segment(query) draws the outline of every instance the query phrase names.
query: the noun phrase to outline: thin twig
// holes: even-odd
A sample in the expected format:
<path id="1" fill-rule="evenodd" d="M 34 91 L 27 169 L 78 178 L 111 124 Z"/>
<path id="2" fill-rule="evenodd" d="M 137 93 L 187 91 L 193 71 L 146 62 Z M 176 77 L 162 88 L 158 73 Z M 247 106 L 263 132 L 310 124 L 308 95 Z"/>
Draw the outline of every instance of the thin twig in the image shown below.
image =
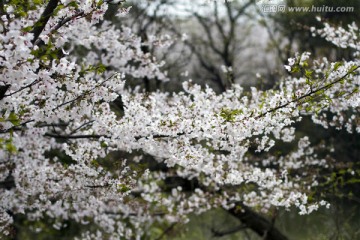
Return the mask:
<path id="1" fill-rule="evenodd" d="M 59 139 L 92 139 L 90 138 L 98 139 L 102 137 L 109 138 L 111 137 L 104 135 L 62 135 L 50 133 L 45 133 L 45 135 L 43 136 L 50 137 L 51 137 Z"/>
<path id="2" fill-rule="evenodd" d="M 79 128 L 74 129 L 70 134 L 71 135 L 75 133 L 82 128 L 89 124 L 93 123 L 95 121 L 93 120 L 86 122 L 78 127 Z"/>
<path id="3" fill-rule="evenodd" d="M 31 83 L 23 87 L 22 87 L 16 91 L 12 92 L 8 94 L 5 94 L 4 97 L 8 97 L 13 95 L 21 91 L 34 85 L 38 83 L 39 81 L 40 83 L 40 79 L 37 79 L 35 80 Z"/>
<path id="4" fill-rule="evenodd" d="M 28 121 L 18 124 L 20 125 L 13 126 L 7 129 L 1 130 L 0 129 L 0 134 L 7 133 L 14 131 L 16 131 L 23 130 L 19 127 L 24 126 L 28 123 L 35 121 L 33 120 L 28 120 Z"/>
<path id="5" fill-rule="evenodd" d="M 52 109 L 52 110 L 56 110 L 63 106 L 67 105 L 68 104 L 76 101 L 91 93 L 92 91 L 101 86 L 106 82 L 110 80 L 116 73 L 114 74 L 99 84 L 93 87 L 92 89 L 84 91 L 84 92 L 73 99 L 68 101 L 64 102 L 61 104 Z"/>
<path id="6" fill-rule="evenodd" d="M 269 113 L 275 112 L 276 111 L 287 106 L 292 103 L 299 102 L 304 99 L 308 97 L 321 91 L 329 89 L 329 88 L 338 83 L 344 79 L 349 75 L 353 73 L 355 70 L 359 69 L 360 66 L 358 66 L 351 72 L 346 73 L 345 75 L 334 81 L 315 90 L 310 90 L 310 92 L 297 98 L 293 100 L 283 104 L 277 107 L 271 109 L 255 117 L 257 119 L 262 117 Z"/>

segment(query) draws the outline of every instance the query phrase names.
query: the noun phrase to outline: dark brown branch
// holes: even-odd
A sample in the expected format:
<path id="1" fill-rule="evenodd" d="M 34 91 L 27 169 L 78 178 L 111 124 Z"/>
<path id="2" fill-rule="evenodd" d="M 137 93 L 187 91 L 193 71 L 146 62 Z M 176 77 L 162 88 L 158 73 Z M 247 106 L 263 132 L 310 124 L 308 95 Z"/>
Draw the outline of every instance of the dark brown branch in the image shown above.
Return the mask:
<path id="1" fill-rule="evenodd" d="M 7 84 L 7 85 L 0 86 L 0 100 L 2 100 L 5 96 L 6 98 L 6 94 L 5 94 L 7 90 L 8 90 L 11 85 Z"/>
<path id="2" fill-rule="evenodd" d="M 71 135 L 75 133 L 79 130 L 87 125 L 88 125 L 94 122 L 94 120 L 92 120 L 87 122 L 86 122 L 78 127 L 79 128 L 74 129 L 70 134 Z"/>
<path id="3" fill-rule="evenodd" d="M 0 189 L 5 189 L 9 190 L 15 187 L 16 187 L 14 179 L 10 174 L 4 181 L 0 182 Z"/>
<path id="4" fill-rule="evenodd" d="M 23 90 L 32 86 L 38 83 L 39 82 L 41 81 L 38 79 L 36 80 L 35 80 L 31 83 L 23 87 L 22 87 L 16 91 L 12 92 L 8 94 L 6 94 L 2 97 L 5 97 L 3 98 L 11 96 L 19 92 L 23 91 Z M 8 86 L 10 86 L 9 84 Z"/>
<path id="5" fill-rule="evenodd" d="M 58 4 L 59 0 L 50 0 L 41 16 L 39 20 L 35 23 L 31 32 L 34 36 L 31 42 L 34 44 L 39 37 L 41 33 L 44 29 L 47 23 L 54 11 Z M 5 95 L 6 91 L 9 89 L 10 85 L 6 85 L 4 86 L 0 86 L 0 100 L 6 97 L 16 93 L 16 92 L 15 92 L 11 94 Z M 2 15 L 5 13 L 4 8 L 4 4 L 2 0 L 0 2 L 0 14 Z M 26 86 L 25 88 L 21 88 L 18 92 L 23 90 L 24 89 L 29 86 Z"/>
<path id="6" fill-rule="evenodd" d="M 52 15 L 58 4 L 59 0 L 50 0 L 47 5 L 39 20 L 35 23 L 31 32 L 32 33 L 34 34 L 34 39 L 33 37 L 32 43 L 34 44 L 39 37 L 41 33 L 44 29 L 47 23 Z"/>
<path id="7" fill-rule="evenodd" d="M 287 240 L 288 238 L 284 235 L 277 229 L 273 226 L 273 223 L 257 213 L 248 207 L 241 203 L 237 203 L 239 204 L 237 206 L 233 208 L 228 210 L 229 213 L 238 219 L 249 228 L 256 232 L 259 236 L 263 237 L 264 240 Z"/>
<path id="8" fill-rule="evenodd" d="M 224 30 L 223 28 L 223 24 L 221 22 L 220 17 L 219 19 L 218 8 L 217 1 L 214 1 L 214 7 L 215 19 L 215 23 L 223 39 L 223 42 L 226 38 L 226 35 Z"/>
<path id="9" fill-rule="evenodd" d="M 47 123 L 39 123 L 34 126 L 38 128 L 49 127 L 66 127 L 70 124 L 68 123 L 49 123 L 51 124 Z"/>
<path id="10" fill-rule="evenodd" d="M 35 121 L 33 120 L 29 120 L 27 121 L 22 123 L 16 126 L 13 126 L 7 129 L 0 130 L 0 134 L 9 133 L 9 132 L 22 130 L 22 128 L 21 127 L 26 125 L 26 124 Z"/>
<path id="11" fill-rule="evenodd" d="M 45 136 L 48 137 L 52 137 L 58 139 L 93 139 L 98 139 L 102 137 L 110 138 L 108 137 L 110 136 L 102 135 L 62 135 L 50 133 L 45 133 L 44 137 Z"/>
<path id="12" fill-rule="evenodd" d="M 84 187 L 93 189 L 102 188 L 106 188 L 112 186 L 109 184 L 106 184 L 102 185 L 85 185 Z"/>
<path id="13" fill-rule="evenodd" d="M 248 2 L 239 9 L 237 13 L 233 18 L 235 20 L 237 20 L 240 16 L 240 15 L 244 13 L 245 11 L 250 5 L 255 4 L 255 1 L 253 0 L 249 0 Z"/>
<path id="14" fill-rule="evenodd" d="M 5 14 L 4 5 L 4 0 L 0 0 L 0 14 L 1 16 Z"/>
<path id="15" fill-rule="evenodd" d="M 175 137 L 185 135 L 185 133 L 183 132 L 181 133 L 177 133 L 176 136 L 165 135 L 163 134 L 158 134 L 152 135 L 152 138 L 157 139 L 162 138 Z M 135 139 L 138 140 L 142 138 L 147 138 L 147 136 L 136 136 Z"/>
<path id="16" fill-rule="evenodd" d="M 51 31 L 51 33 L 52 33 L 58 30 L 59 29 L 64 25 L 72 20 L 73 20 L 78 17 L 85 17 L 84 13 L 85 12 L 81 11 L 72 16 L 65 18 L 61 20 L 55 25 Z"/>
<path id="17" fill-rule="evenodd" d="M 85 15 L 83 11 L 81 11 L 72 16 L 61 19 L 53 28 L 50 32 L 51 34 L 55 32 L 67 23 L 74 19 L 78 17 L 85 17 L 89 15 L 90 13 Z M 42 40 L 38 39 L 34 42 L 35 45 L 39 45 L 39 44 L 41 41 Z"/>

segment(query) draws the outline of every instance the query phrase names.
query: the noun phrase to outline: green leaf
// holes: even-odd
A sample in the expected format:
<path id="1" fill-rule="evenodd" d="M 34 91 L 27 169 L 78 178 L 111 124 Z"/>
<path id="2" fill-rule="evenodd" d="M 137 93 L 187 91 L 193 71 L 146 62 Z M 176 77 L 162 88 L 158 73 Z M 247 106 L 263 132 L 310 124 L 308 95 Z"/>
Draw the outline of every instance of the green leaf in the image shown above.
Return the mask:
<path id="1" fill-rule="evenodd" d="M 76 1 L 73 1 L 68 4 L 66 5 L 69 6 L 73 7 L 77 9 L 79 8 L 79 6 Z"/>
<path id="2" fill-rule="evenodd" d="M 100 143 L 101 148 L 105 148 L 108 147 L 107 143 L 103 141 Z"/>
<path id="3" fill-rule="evenodd" d="M 62 4 L 60 4 L 55 8 L 54 13 L 54 15 L 57 15 L 60 10 L 66 7 Z"/>
<path id="4" fill-rule="evenodd" d="M 297 66 L 293 66 L 291 72 L 292 73 L 296 73 L 300 71 L 300 68 Z"/>
<path id="5" fill-rule="evenodd" d="M 21 122 L 17 115 L 13 112 L 11 112 L 7 120 L 11 122 L 14 126 L 16 126 L 20 125 Z"/>
<path id="6" fill-rule="evenodd" d="M 16 153 L 17 150 L 15 146 L 10 142 L 6 143 L 5 146 L 6 150 L 10 153 Z"/>
<path id="7" fill-rule="evenodd" d="M 101 0 L 97 3 L 97 7 L 100 7 L 104 2 L 105 1 Z"/>
<path id="8" fill-rule="evenodd" d="M 97 74 L 101 74 L 105 72 L 106 70 L 106 66 L 102 64 L 99 64 L 97 68 L 96 67 L 96 72 Z"/>
<path id="9" fill-rule="evenodd" d="M 312 77 L 313 71 L 311 70 L 305 70 L 305 76 L 310 79 L 312 79 Z"/>
<path id="10" fill-rule="evenodd" d="M 119 184 L 118 187 L 118 192 L 124 193 L 130 191 L 131 189 L 127 186 L 124 184 Z"/>
<path id="11" fill-rule="evenodd" d="M 334 69 L 333 67 L 334 71 L 338 70 L 339 67 L 343 65 L 341 62 L 336 62 L 334 65 Z"/>
<path id="12" fill-rule="evenodd" d="M 235 121 L 235 117 L 238 115 L 243 113 L 243 110 L 239 109 L 235 109 L 233 110 L 224 108 L 222 109 L 221 110 L 221 111 L 219 115 L 223 118 L 224 118 L 225 122 L 233 122 Z"/>
<path id="13" fill-rule="evenodd" d="M 25 32 L 30 32 L 31 31 L 33 27 L 32 26 L 28 26 L 26 27 L 25 27 L 21 30 Z"/>
<path id="14" fill-rule="evenodd" d="M 95 167 L 99 167 L 100 165 L 96 159 L 95 159 L 91 161 L 90 164 Z"/>

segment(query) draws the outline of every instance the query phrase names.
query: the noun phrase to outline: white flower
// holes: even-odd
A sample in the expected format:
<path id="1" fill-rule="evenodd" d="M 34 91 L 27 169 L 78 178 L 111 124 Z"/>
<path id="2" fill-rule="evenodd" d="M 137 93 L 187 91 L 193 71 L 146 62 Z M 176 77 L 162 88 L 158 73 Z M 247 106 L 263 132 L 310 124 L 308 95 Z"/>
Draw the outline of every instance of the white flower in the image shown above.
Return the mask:
<path id="1" fill-rule="evenodd" d="M 291 66 L 287 65 L 284 65 L 285 69 L 289 72 L 291 72 L 292 69 Z"/>
<path id="2" fill-rule="evenodd" d="M 183 33 L 181 37 L 181 40 L 184 41 L 188 40 L 189 38 L 187 34 L 185 33 Z"/>
<path id="3" fill-rule="evenodd" d="M 295 63 L 295 58 L 289 58 L 288 60 L 289 66 L 293 66 Z"/>

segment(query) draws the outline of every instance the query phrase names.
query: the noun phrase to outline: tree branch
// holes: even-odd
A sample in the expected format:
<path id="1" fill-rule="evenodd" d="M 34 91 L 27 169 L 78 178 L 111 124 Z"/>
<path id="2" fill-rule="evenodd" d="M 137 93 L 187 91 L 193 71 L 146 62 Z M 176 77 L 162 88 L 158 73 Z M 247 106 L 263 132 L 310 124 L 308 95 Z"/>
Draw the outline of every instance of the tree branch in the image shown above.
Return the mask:
<path id="1" fill-rule="evenodd" d="M 62 135 L 50 133 L 45 133 L 44 137 L 45 136 L 48 137 L 52 137 L 58 139 L 92 139 L 90 138 L 98 139 L 102 137 L 105 137 L 110 138 L 109 136 L 103 135 Z"/>
<path id="2" fill-rule="evenodd" d="M 35 121 L 33 120 L 29 120 L 27 121 L 22 123 L 18 125 L 10 127 L 10 128 L 2 130 L 0 130 L 0 134 L 12 132 L 10 131 L 16 131 L 23 130 L 19 127 L 24 126 L 28 123 Z"/>
<path id="3" fill-rule="evenodd" d="M 101 86 L 106 82 L 113 78 L 116 74 L 113 74 L 113 75 L 109 77 L 102 82 L 92 88 L 93 89 L 86 90 L 82 93 L 73 99 L 62 103 L 51 110 L 56 110 L 63 106 L 67 105 L 68 104 L 76 101 L 82 98 L 91 93 L 92 93 L 92 91 Z"/>
<path id="4" fill-rule="evenodd" d="M 268 220 L 254 211 L 248 207 L 241 203 L 238 203 L 236 207 L 233 208 L 228 210 L 229 213 L 238 219 L 248 227 L 254 231 L 265 240 L 288 240 L 288 238 L 284 235 L 277 229 L 273 226 L 272 222 Z"/>
<path id="5" fill-rule="evenodd" d="M 197 13 L 194 13 L 194 15 L 203 28 L 209 40 L 209 45 L 214 52 L 219 55 L 222 56 L 222 52 L 217 48 L 216 47 L 212 34 L 210 28 L 211 27 L 206 24 L 206 20 L 201 16 Z"/>
<path id="6" fill-rule="evenodd" d="M 6 94 L 5 94 L 7 90 L 8 90 L 11 85 L 7 84 L 6 85 L 0 86 L 0 100 L 2 100 L 5 96 L 6 98 Z"/>
<path id="7" fill-rule="evenodd" d="M 360 68 L 360 66 L 358 66 L 351 72 L 346 73 L 346 74 L 338 79 L 315 90 L 313 89 L 311 89 L 309 93 L 303 95 L 293 100 L 279 106 L 271 109 L 257 116 L 256 118 L 260 118 L 266 115 L 266 114 L 274 112 L 278 110 L 287 106 L 292 103 L 299 102 L 304 99 L 308 97 L 321 91 L 329 89 L 329 88 L 338 83 L 344 79 L 349 75 L 355 71 Z"/>
<path id="8" fill-rule="evenodd" d="M 12 92 L 8 94 L 5 94 L 3 97 L 3 98 L 11 96 L 17 93 L 22 91 L 23 90 L 32 86 L 38 83 L 39 81 L 40 83 L 40 79 L 37 79 L 35 80 L 31 83 L 27 85 L 22 87 L 16 91 Z M 6 85 L 9 86 L 11 85 Z"/>
<path id="9" fill-rule="evenodd" d="M 0 189 L 5 189 L 9 190 L 15 187 L 16 187 L 14 179 L 10 174 L 4 181 L 0 182 Z"/>
<path id="10" fill-rule="evenodd" d="M 41 33 L 44 29 L 48 21 L 56 8 L 58 4 L 59 0 L 50 0 L 41 16 L 39 20 L 35 23 L 31 32 L 32 33 L 34 34 L 34 39 L 33 37 L 32 43 L 34 44 L 39 37 Z"/>
<path id="11" fill-rule="evenodd" d="M 64 25 L 74 19 L 78 17 L 83 17 L 85 16 L 83 11 L 81 11 L 72 16 L 65 18 L 61 20 L 55 25 L 51 31 L 51 33 L 55 32 L 56 31 L 62 27 Z"/>

